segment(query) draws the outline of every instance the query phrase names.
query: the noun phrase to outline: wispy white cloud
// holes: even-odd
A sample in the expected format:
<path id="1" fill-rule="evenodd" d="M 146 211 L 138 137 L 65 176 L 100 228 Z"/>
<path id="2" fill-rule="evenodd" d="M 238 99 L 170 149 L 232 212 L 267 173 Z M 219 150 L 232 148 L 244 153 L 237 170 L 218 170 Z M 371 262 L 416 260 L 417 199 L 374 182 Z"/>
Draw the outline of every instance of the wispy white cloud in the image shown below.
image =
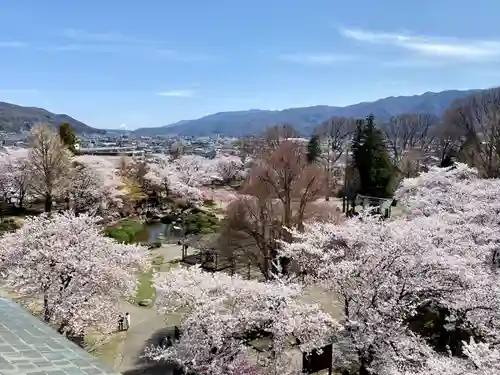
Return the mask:
<path id="1" fill-rule="evenodd" d="M 112 53 L 127 54 L 139 54 L 141 53 L 150 54 L 151 50 L 147 48 L 141 46 L 137 46 L 110 44 L 85 44 L 74 43 L 70 44 L 63 44 L 54 46 L 39 48 L 43 51 L 56 52 L 65 52 L 72 53 L 70 52 L 93 53 L 101 53 L 108 54 Z"/>
<path id="2" fill-rule="evenodd" d="M 89 46 L 88 45 L 76 44 L 64 44 L 66 45 L 61 45 L 50 48 L 54 51 L 65 52 L 79 52 L 88 49 Z"/>
<path id="3" fill-rule="evenodd" d="M 357 29 L 344 28 L 339 31 L 344 37 L 362 42 L 391 46 L 406 50 L 427 58 L 459 59 L 465 61 L 490 61 L 500 59 L 500 40 L 479 40 L 432 36 L 414 35 L 407 33 L 392 33 L 380 32 Z"/>
<path id="4" fill-rule="evenodd" d="M 157 58 L 177 62 L 197 62 L 219 60 L 219 58 L 212 56 L 163 48 L 159 42 L 152 40 L 143 39 L 121 33 L 117 31 L 107 32 L 91 32 L 78 29 L 66 29 L 61 33 L 64 38 L 62 43 L 58 45 L 39 48 L 39 50 L 57 52 L 107 53 L 138 55 L 148 58 Z"/>
<path id="5" fill-rule="evenodd" d="M 72 43 L 70 44 L 64 44 L 53 46 L 48 46 L 36 48 L 41 51 L 51 52 L 72 53 L 109 54 L 117 54 L 152 59 L 150 58 L 180 63 L 199 62 L 207 62 L 222 61 L 222 59 L 216 56 L 212 56 L 189 53 L 189 52 L 171 50 L 157 49 L 151 46 L 141 45 L 111 44 L 87 43 Z"/>
<path id="6" fill-rule="evenodd" d="M 193 97 L 196 93 L 197 92 L 193 89 L 176 89 L 174 90 L 170 90 L 164 91 L 157 93 L 158 96 L 171 97 L 175 97 L 184 98 Z"/>
<path id="7" fill-rule="evenodd" d="M 389 68 L 437 68 L 444 67 L 452 65 L 457 64 L 463 65 L 464 60 L 458 59 L 444 59 L 428 58 L 416 57 L 414 58 L 400 58 L 389 60 L 382 61 L 382 65 Z M 465 62 L 471 62 L 469 59 Z"/>
<path id="8" fill-rule="evenodd" d="M 155 42 L 148 40 L 137 38 L 130 36 L 125 35 L 120 32 L 115 31 L 99 32 L 92 32 L 76 29 L 67 29 L 63 31 L 63 35 L 68 38 L 74 40 L 85 42 L 109 43 L 130 44 L 155 44 Z"/>
<path id="9" fill-rule="evenodd" d="M 0 48 L 23 48 L 28 46 L 29 45 L 25 42 L 17 41 L 0 41 Z"/>
<path id="10" fill-rule="evenodd" d="M 0 89 L 0 94 L 36 94 L 40 92 L 39 90 L 35 89 Z"/>
<path id="11" fill-rule="evenodd" d="M 293 54 L 283 54 L 279 56 L 280 59 L 286 61 L 294 63 L 309 65 L 330 65 L 343 62 L 355 60 L 356 56 L 344 54 L 324 53 L 295 53 Z"/>
<path id="12" fill-rule="evenodd" d="M 166 60 L 182 62 L 205 62 L 218 61 L 222 61 L 222 58 L 219 56 L 215 56 L 203 54 L 191 53 L 187 52 L 168 49 L 158 49 L 154 52 L 160 57 Z"/>

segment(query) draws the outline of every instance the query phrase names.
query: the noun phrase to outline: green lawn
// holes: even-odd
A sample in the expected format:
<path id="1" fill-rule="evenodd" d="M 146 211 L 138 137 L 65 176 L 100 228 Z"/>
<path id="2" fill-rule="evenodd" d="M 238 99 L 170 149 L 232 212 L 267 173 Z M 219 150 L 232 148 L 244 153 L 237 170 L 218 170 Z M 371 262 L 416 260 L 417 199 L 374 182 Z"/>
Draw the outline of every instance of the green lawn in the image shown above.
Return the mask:
<path id="1" fill-rule="evenodd" d="M 136 242 L 135 241 L 136 236 L 144 229 L 144 224 L 136 219 L 126 218 L 111 226 L 106 228 L 104 231 L 105 236 L 113 238 L 119 242 L 130 243 Z"/>
<path id="2" fill-rule="evenodd" d="M 157 254 L 150 260 L 151 266 L 147 267 L 142 270 L 137 272 L 137 287 L 135 295 L 129 299 L 129 302 L 138 306 L 145 307 L 152 307 L 154 304 L 156 295 L 156 291 L 154 285 L 154 272 L 165 272 L 180 265 L 177 263 L 165 262 L 162 254 Z M 146 300 L 152 301 L 148 304 L 146 304 Z"/>
<path id="3" fill-rule="evenodd" d="M 137 287 L 136 292 L 134 296 L 130 298 L 129 302 L 136 305 L 146 307 L 151 307 L 154 302 L 156 291 L 154 285 L 154 267 L 148 267 L 138 272 L 137 277 Z"/>
<path id="4" fill-rule="evenodd" d="M 89 353 L 93 355 L 98 358 L 103 362 L 113 367 L 114 367 L 121 358 L 123 350 L 123 345 L 125 341 L 126 335 L 126 331 L 114 333 L 100 346 L 99 346 Z M 85 335 L 84 342 L 87 347 L 92 347 L 96 342 L 102 338 L 100 334 L 90 333 Z"/>
<path id="5" fill-rule="evenodd" d="M 154 266 L 161 266 L 164 262 L 164 256 L 160 254 L 158 255 L 156 255 L 152 260 L 153 267 Z"/>

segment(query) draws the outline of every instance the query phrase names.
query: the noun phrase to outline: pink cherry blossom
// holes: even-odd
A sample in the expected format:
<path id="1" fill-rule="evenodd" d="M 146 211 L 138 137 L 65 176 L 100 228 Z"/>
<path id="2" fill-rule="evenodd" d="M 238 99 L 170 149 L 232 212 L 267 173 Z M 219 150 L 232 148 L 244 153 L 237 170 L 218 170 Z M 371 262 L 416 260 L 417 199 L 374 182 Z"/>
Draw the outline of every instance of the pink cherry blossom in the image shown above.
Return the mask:
<path id="1" fill-rule="evenodd" d="M 5 282 L 24 296 L 43 299 L 43 308 L 42 317 L 46 322 L 57 325 L 60 331 L 73 334 L 79 334 L 91 327 L 106 332 L 116 328 L 117 307 L 122 297 L 134 291 L 136 282 L 135 269 L 142 264 L 143 249 L 134 245 L 124 245 L 102 235 L 101 230 L 95 223 L 96 219 L 85 214 L 76 217 L 69 213 L 61 214 L 43 215 L 26 219 L 22 228 L 12 233 L 4 234 L 0 239 L 0 269 Z"/>
<path id="2" fill-rule="evenodd" d="M 416 178 L 403 181 L 396 194 L 407 215 L 383 221 L 364 212 L 360 217 L 346 220 L 341 224 L 308 223 L 304 232 L 293 231 L 296 242 L 283 245 L 282 254 L 293 259 L 294 264 L 304 273 L 304 283 L 322 287 L 343 303 L 345 319 L 344 328 L 348 333 L 344 347 L 356 348 L 352 359 L 365 359 L 377 374 L 408 374 L 440 373 L 436 364 L 453 362 L 455 367 L 443 364 L 442 368 L 456 368 L 448 374 L 458 375 L 474 368 L 469 362 L 454 358 L 445 358 L 428 347 L 418 335 L 412 333 L 404 322 L 417 313 L 417 308 L 431 301 L 451 310 L 450 324 L 460 324 L 470 328 L 492 345 L 496 345 L 500 336 L 500 317 L 496 312 L 500 303 L 500 274 L 492 263 L 493 253 L 497 251 L 500 240 L 498 222 L 500 183 L 496 180 L 479 179 L 475 170 L 459 164 L 456 168 L 447 170 L 434 168 Z M 485 370 L 494 372 L 494 365 L 484 364 Z"/>
<path id="3" fill-rule="evenodd" d="M 152 348 L 148 354 L 152 358 L 169 360 L 181 364 L 188 369 L 212 375 L 220 375 L 232 373 L 243 364 L 255 363 L 255 353 L 244 341 L 245 333 L 254 330 L 261 330 L 271 335 L 269 343 L 271 351 L 276 353 L 265 360 L 266 367 L 255 367 L 254 374 L 259 368 L 260 374 L 298 374 L 302 369 L 293 367 L 289 353 L 290 347 L 298 338 L 301 350 L 309 351 L 330 342 L 332 334 L 338 330 L 338 323 L 328 314 L 322 311 L 319 306 L 305 303 L 298 298 L 303 288 L 297 284 L 286 285 L 280 282 L 270 282 L 264 283 L 253 280 L 245 280 L 237 276 L 232 276 L 222 273 L 207 273 L 198 267 L 186 268 L 181 267 L 164 274 L 159 274 L 156 281 L 157 291 L 157 305 L 160 312 L 171 312 L 183 308 L 188 310 L 181 328 L 183 333 L 179 342 L 166 349 Z"/>

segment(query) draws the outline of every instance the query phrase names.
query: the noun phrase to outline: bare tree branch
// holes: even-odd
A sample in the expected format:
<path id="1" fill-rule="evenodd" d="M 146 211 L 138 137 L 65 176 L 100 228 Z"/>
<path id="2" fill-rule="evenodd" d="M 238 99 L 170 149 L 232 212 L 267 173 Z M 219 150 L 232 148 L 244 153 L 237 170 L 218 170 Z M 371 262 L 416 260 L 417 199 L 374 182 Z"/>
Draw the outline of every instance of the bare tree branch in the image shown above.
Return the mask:
<path id="1" fill-rule="evenodd" d="M 33 175 L 31 189 L 34 193 L 45 200 L 45 212 L 51 212 L 53 199 L 65 188 L 69 181 L 68 175 L 70 163 L 68 151 L 63 145 L 58 135 L 54 130 L 47 126 L 41 125 L 37 125 L 32 128 L 30 135 L 31 152 L 30 153 L 30 163 Z"/>
<path id="2" fill-rule="evenodd" d="M 446 114 L 447 121 L 457 133 L 461 135 L 463 139 L 460 150 L 460 156 L 464 158 L 467 163 L 477 168 L 484 177 L 493 178 L 500 177 L 500 88 L 496 88 L 480 92 L 469 97 L 459 100 L 454 103 Z"/>
<path id="3" fill-rule="evenodd" d="M 346 149 L 346 144 L 348 140 L 352 135 L 356 128 L 356 119 L 352 118 L 338 117 L 332 117 L 314 129 L 314 134 L 318 135 L 326 144 L 326 151 L 323 155 L 322 161 L 324 166 L 326 182 L 325 185 L 325 195 L 326 199 L 329 199 L 335 187 L 334 184 L 334 165 L 342 156 Z"/>

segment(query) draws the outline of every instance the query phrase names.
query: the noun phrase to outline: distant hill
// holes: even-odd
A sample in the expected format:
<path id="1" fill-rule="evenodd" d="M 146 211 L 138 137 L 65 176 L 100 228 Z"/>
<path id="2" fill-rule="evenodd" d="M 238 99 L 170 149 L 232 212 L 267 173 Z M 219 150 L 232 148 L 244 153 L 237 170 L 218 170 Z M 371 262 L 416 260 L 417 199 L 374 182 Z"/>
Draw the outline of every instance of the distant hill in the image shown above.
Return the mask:
<path id="1" fill-rule="evenodd" d="M 62 123 L 68 123 L 72 126 L 76 133 L 82 134 L 83 133 L 101 133 L 104 131 L 93 128 L 65 114 L 54 114 L 44 109 L 33 107 L 26 107 L 4 102 L 0 102 L 0 131 L 17 132 L 15 133 L 30 129 L 32 125 L 40 123 L 58 126 Z"/>
<path id="2" fill-rule="evenodd" d="M 333 116 L 355 117 L 360 118 L 373 113 L 378 119 L 386 119 L 393 116 L 405 113 L 427 113 L 441 116 L 447 107 L 455 100 L 469 95 L 480 90 L 449 90 L 437 93 L 428 92 L 421 95 L 390 97 L 371 102 L 365 102 L 344 107 L 335 107 L 323 105 L 308 107 L 286 109 L 281 111 L 255 110 L 227 112 L 221 112 L 193 120 L 186 120 L 160 127 L 152 128 L 141 128 L 134 131 L 135 135 L 147 135 L 174 134 L 184 136 L 208 136 L 216 134 L 227 136 L 237 136 L 261 133 L 267 126 L 286 123 L 292 125 L 303 134 L 310 134 L 315 126 Z"/>

